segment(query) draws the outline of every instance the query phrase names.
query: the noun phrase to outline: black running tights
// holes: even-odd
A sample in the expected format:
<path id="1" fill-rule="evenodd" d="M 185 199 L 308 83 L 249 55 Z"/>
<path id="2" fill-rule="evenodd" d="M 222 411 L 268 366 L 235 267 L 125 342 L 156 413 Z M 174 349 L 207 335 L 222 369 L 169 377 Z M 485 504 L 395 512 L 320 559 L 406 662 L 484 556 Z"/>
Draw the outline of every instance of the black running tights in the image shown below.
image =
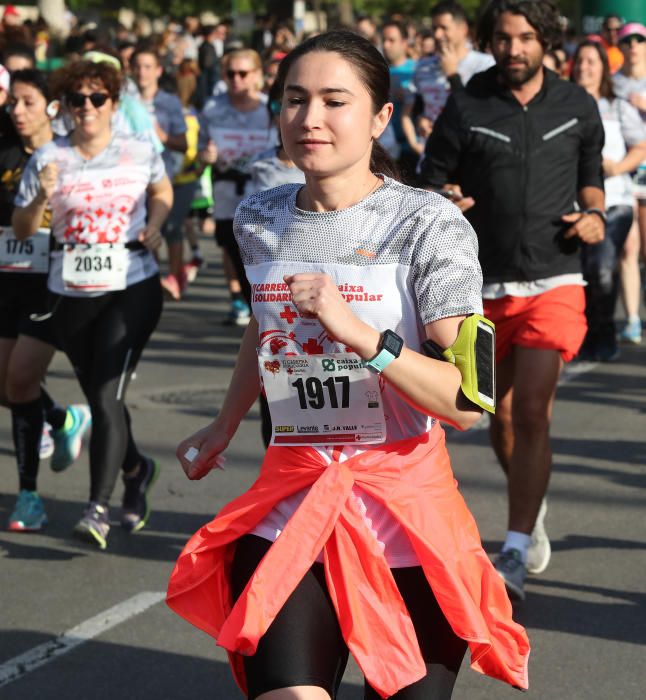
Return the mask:
<path id="1" fill-rule="evenodd" d="M 244 659 L 250 700 L 271 690 L 300 685 L 312 685 L 324 688 L 334 700 L 349 656 L 327 588 L 322 564 L 314 564 L 299 584 L 261 640 L 255 655 Z M 394 700 L 446 700 L 450 698 L 467 645 L 465 641 L 455 635 L 445 618 L 420 567 L 392 569 L 394 578 L 411 616 L 427 668 L 427 676 L 390 697 Z M 238 541 L 232 568 L 232 586 L 234 598 L 238 597 L 272 543 L 253 535 L 246 535 Z M 380 700 L 376 691 L 366 684 L 364 692 L 364 700 Z"/>
<path id="2" fill-rule="evenodd" d="M 133 439 L 129 414 L 125 405 L 125 397 L 129 381 L 145 346 L 159 319 L 162 307 L 162 294 L 159 277 L 155 275 L 124 290 L 88 298 L 65 297 L 60 300 L 54 318 L 61 346 L 71 362 L 91 410 L 93 423 L 89 448 L 91 481 L 90 500 L 107 505 L 113 491 L 120 469 L 128 471 L 136 467 L 141 458 Z"/>

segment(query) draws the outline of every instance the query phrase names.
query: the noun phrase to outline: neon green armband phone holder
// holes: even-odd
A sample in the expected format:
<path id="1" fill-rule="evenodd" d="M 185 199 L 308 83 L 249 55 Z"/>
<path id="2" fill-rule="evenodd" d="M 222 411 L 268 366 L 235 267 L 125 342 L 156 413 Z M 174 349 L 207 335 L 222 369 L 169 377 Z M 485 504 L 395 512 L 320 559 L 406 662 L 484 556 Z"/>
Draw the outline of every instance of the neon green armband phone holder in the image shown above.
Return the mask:
<path id="1" fill-rule="evenodd" d="M 465 319 L 461 324 L 457 339 L 450 347 L 443 349 L 431 340 L 426 340 L 422 347 L 425 354 L 436 359 L 442 359 L 450 362 L 458 368 L 462 376 L 461 390 L 468 400 L 490 413 L 495 413 L 496 398 L 495 381 L 495 325 L 480 314 L 473 314 Z"/>

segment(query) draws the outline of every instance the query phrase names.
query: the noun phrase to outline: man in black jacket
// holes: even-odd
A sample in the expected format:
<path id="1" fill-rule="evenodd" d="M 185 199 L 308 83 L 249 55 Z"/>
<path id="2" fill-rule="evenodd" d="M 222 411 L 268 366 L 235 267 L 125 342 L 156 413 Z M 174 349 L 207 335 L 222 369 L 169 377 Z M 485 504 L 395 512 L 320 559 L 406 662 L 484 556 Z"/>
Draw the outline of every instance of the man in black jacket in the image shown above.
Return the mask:
<path id="1" fill-rule="evenodd" d="M 427 187 L 445 190 L 463 211 L 478 235 L 484 280 L 483 292 L 485 313 L 497 325 L 497 412 L 491 423 L 491 442 L 508 479 L 509 513 L 507 537 L 495 565 L 512 596 L 523 600 L 526 572 L 541 573 L 550 561 L 550 544 L 544 529 L 545 497 L 551 470 L 550 421 L 557 381 L 564 362 L 575 357 L 586 332 L 583 285 L 578 250 L 580 240 L 593 245 L 603 239 L 605 224 L 602 167 L 603 128 L 595 101 L 576 85 L 563 81 L 542 67 L 542 56 L 560 32 L 557 10 L 549 0 L 493 0 L 482 17 L 480 35 L 490 46 L 497 65 L 474 76 L 465 89 L 452 93 L 427 144 L 422 174 Z"/>

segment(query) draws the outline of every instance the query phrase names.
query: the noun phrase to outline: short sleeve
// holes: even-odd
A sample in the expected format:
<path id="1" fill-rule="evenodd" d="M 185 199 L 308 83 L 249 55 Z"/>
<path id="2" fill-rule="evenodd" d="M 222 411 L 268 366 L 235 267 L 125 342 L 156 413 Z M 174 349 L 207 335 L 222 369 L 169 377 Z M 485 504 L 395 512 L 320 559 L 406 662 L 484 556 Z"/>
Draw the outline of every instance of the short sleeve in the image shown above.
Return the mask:
<path id="1" fill-rule="evenodd" d="M 631 147 L 646 140 L 646 128 L 638 110 L 632 105 L 626 101 L 618 97 L 618 109 L 622 135 L 627 146 Z"/>
<path id="2" fill-rule="evenodd" d="M 155 184 L 161 181 L 166 175 L 166 169 L 161 155 L 153 149 L 151 147 L 151 169 L 150 182 Z"/>
<path id="3" fill-rule="evenodd" d="M 420 209 L 416 214 L 416 224 L 419 228 L 416 238 L 412 267 L 412 280 L 422 324 L 427 324 L 444 318 L 482 312 L 482 273 L 478 259 L 478 244 L 475 232 L 458 208 L 439 195 L 433 195 L 434 202 Z"/>
<path id="4" fill-rule="evenodd" d="M 199 129 L 198 146 L 198 151 L 204 150 L 207 146 L 209 139 L 209 128 L 213 112 L 213 108 L 211 105 L 198 114 Z"/>
<path id="5" fill-rule="evenodd" d="M 586 93 L 585 98 L 587 109 L 584 115 L 584 121 L 579 160 L 577 190 L 586 187 L 594 187 L 603 190 L 604 186 L 602 166 L 602 151 L 604 144 L 604 131 L 596 100 Z"/>
<path id="6" fill-rule="evenodd" d="M 14 202 L 15 206 L 23 208 L 29 205 L 39 192 L 40 186 L 38 175 L 39 169 L 37 154 L 32 154 L 23 171 L 20 183 Z"/>
<path id="7" fill-rule="evenodd" d="M 178 135 L 186 133 L 187 129 L 186 122 L 184 118 L 182 105 L 179 99 L 174 95 L 172 95 L 169 101 L 170 125 L 170 131 L 171 135 Z"/>
<path id="8" fill-rule="evenodd" d="M 404 87 L 402 84 L 404 98 L 403 101 L 405 105 L 414 105 L 416 98 L 419 93 L 416 82 L 417 73 L 415 72 L 410 80 L 409 79 Z"/>

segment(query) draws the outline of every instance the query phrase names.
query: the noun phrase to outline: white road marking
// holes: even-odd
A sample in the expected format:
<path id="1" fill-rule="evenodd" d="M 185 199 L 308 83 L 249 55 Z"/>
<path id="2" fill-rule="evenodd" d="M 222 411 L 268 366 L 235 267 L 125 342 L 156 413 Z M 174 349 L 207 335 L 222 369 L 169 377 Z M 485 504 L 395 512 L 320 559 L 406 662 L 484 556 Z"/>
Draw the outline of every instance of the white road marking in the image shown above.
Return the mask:
<path id="1" fill-rule="evenodd" d="M 165 592 L 142 592 L 83 622 L 50 641 L 39 645 L 24 653 L 11 659 L 0 665 L 0 687 L 18 679 L 32 671 L 120 624 L 128 619 L 141 613 L 165 598 Z"/>

